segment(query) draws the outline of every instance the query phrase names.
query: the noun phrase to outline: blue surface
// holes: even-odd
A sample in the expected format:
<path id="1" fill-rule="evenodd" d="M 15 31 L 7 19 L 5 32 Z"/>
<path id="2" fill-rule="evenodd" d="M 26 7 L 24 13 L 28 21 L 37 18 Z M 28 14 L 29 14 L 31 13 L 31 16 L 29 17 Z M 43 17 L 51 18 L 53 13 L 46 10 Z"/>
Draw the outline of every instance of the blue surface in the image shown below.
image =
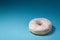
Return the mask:
<path id="1" fill-rule="evenodd" d="M 4 0 L 0 1 L 0 40 L 60 40 L 60 1 L 58 0 L 19 0 L 21 1 L 17 0 L 5 0 L 3 1 Z M 29 32 L 28 27 L 29 21 L 34 18 L 42 18 L 40 17 L 48 18 L 52 23 L 55 29 L 55 31 L 53 31 L 54 33 L 44 36 L 39 36 L 33 35 L 33 34 Z"/>

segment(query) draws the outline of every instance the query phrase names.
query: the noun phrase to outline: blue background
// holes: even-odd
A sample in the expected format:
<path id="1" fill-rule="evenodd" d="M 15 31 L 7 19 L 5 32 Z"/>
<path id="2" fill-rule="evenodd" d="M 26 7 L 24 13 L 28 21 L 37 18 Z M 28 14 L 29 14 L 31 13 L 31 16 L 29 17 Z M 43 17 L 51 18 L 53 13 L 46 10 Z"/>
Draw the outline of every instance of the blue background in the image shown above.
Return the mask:
<path id="1" fill-rule="evenodd" d="M 60 40 L 60 1 L 58 0 L 0 0 L 0 40 Z M 33 34 L 29 32 L 28 25 L 30 20 L 34 18 L 42 18 L 40 17 L 48 18 L 52 23 L 55 29 L 54 33 L 53 33 L 49 35 L 43 36 L 39 36 L 33 35 Z"/>

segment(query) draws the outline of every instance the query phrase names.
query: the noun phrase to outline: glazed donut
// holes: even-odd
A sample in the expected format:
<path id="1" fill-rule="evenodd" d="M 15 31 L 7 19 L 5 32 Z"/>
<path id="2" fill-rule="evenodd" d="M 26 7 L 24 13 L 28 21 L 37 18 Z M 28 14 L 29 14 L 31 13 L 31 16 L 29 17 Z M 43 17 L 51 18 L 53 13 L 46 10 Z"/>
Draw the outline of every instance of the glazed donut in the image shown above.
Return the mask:
<path id="1" fill-rule="evenodd" d="M 36 19 L 32 19 L 29 23 L 29 31 L 34 34 L 39 35 L 43 35 L 49 33 L 52 29 L 52 24 L 48 19 L 44 18 L 34 18 Z"/>

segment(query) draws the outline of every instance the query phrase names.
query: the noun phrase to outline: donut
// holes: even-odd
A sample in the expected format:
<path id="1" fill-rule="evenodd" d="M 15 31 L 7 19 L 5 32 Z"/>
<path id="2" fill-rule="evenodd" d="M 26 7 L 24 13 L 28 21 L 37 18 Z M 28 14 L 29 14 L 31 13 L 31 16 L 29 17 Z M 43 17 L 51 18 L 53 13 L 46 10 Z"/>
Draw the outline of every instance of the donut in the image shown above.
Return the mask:
<path id="1" fill-rule="evenodd" d="M 52 29 L 52 25 L 51 21 L 45 18 L 36 18 L 32 19 L 29 23 L 29 31 L 34 34 L 39 35 L 44 35 L 49 33 Z"/>

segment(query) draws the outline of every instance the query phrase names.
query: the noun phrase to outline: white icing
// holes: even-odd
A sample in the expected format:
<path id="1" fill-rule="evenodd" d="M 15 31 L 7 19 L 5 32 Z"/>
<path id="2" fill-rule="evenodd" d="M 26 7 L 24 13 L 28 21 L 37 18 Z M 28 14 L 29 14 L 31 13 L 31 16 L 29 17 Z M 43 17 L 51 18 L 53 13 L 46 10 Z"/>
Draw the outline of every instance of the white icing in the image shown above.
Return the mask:
<path id="1" fill-rule="evenodd" d="M 31 20 L 29 24 L 29 30 L 36 31 L 43 31 L 47 29 L 49 29 L 50 30 L 52 26 L 51 22 L 47 19 L 45 18 L 37 18 L 32 20 Z M 36 24 L 36 22 L 38 22 L 42 24 L 40 25 Z"/>

